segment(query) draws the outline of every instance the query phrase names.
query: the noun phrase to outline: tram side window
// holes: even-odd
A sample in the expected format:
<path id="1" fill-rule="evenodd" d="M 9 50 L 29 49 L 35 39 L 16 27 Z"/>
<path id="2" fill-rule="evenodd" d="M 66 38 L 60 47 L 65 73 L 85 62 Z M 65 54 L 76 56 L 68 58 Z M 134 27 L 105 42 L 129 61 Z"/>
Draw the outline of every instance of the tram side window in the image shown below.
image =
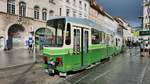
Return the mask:
<path id="1" fill-rule="evenodd" d="M 71 43 L 71 27 L 70 23 L 67 24 L 66 35 L 66 40 L 65 41 L 66 45 L 70 45 Z"/>
<path id="2" fill-rule="evenodd" d="M 118 41 L 116 37 L 116 46 L 118 46 Z"/>
<path id="3" fill-rule="evenodd" d="M 107 41 L 108 45 L 111 45 L 111 38 L 109 34 L 107 36 Z"/>
<path id="4" fill-rule="evenodd" d="M 101 30 L 99 33 L 99 39 L 101 43 L 103 40 L 103 32 Z"/>
<path id="5" fill-rule="evenodd" d="M 99 44 L 101 40 L 100 36 L 100 32 L 98 30 L 94 29 L 93 28 L 91 34 L 92 32 L 92 44 Z"/>

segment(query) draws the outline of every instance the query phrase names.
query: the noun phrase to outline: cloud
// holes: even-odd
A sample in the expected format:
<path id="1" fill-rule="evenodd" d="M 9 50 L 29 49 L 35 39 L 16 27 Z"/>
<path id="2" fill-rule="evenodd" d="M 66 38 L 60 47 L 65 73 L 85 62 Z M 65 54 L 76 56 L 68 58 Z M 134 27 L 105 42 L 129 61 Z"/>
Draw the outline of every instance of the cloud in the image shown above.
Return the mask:
<path id="1" fill-rule="evenodd" d="M 130 23 L 135 26 L 136 23 L 137 27 L 140 23 L 140 20 L 137 18 L 140 16 L 142 16 L 142 0 L 97 0 L 97 3 L 103 7 L 103 9 L 111 15 L 113 16 L 117 16 L 121 17 Z"/>

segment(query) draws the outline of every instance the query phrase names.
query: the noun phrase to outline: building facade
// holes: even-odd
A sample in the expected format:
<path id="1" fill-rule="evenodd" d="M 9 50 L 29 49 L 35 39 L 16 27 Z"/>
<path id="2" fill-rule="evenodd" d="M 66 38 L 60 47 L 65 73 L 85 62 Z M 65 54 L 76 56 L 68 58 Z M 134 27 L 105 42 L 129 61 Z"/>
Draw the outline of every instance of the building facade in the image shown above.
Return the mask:
<path id="1" fill-rule="evenodd" d="M 102 6 L 100 6 L 96 4 L 96 0 L 90 0 L 90 6 L 89 13 L 89 17 L 88 18 L 93 21 L 97 23 L 101 23 L 104 19 L 104 15 L 105 15 L 101 7 Z"/>
<path id="2" fill-rule="evenodd" d="M 30 38 L 28 37 L 32 38 L 33 36 L 32 31 L 33 33 L 36 29 L 46 27 L 46 23 L 45 25 L 47 19 L 53 16 L 59 16 L 59 5 L 56 4 L 58 0 L 38 0 L 1 0 L 0 3 L 0 23 L 1 27 L 0 25 L 0 48 L 1 50 L 6 49 L 10 49 L 23 48 L 27 47 L 27 40 Z"/>
<path id="3" fill-rule="evenodd" d="M 27 41 L 33 37 L 33 32 L 41 28 L 46 28 L 46 20 L 47 20 L 54 17 L 61 16 L 77 17 L 82 18 L 88 18 L 89 14 L 89 0 L 0 0 L 0 23 L 0 50 L 7 49 L 11 49 L 26 48 L 28 44 L 28 42 Z"/>
<path id="4" fill-rule="evenodd" d="M 60 11 L 60 16 L 67 16 L 71 17 L 84 18 L 88 18 L 89 14 L 89 10 L 90 6 L 89 4 L 89 0 L 58 0 L 59 2 L 60 8 L 59 8 L 61 12 Z"/>
<path id="5" fill-rule="evenodd" d="M 145 30 L 149 30 L 150 28 L 150 0 L 143 0 L 143 29 Z"/>
<path id="6" fill-rule="evenodd" d="M 117 22 L 119 23 L 118 26 L 118 30 L 116 31 L 121 31 L 122 36 L 123 34 L 124 41 L 130 41 L 130 42 L 134 40 L 134 36 L 132 32 L 132 28 L 129 23 L 128 23 L 119 17 L 114 17 Z"/>

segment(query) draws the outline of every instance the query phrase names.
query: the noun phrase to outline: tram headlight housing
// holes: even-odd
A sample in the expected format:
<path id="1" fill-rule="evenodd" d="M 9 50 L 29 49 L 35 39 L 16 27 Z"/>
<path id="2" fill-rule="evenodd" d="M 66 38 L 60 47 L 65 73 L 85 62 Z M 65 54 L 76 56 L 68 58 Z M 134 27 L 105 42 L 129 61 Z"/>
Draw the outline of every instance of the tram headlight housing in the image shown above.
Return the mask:
<path id="1" fill-rule="evenodd" d="M 44 56 L 42 57 L 45 62 L 48 61 L 48 57 L 46 56 Z"/>
<path id="2" fill-rule="evenodd" d="M 63 59 L 62 57 L 56 57 L 56 65 L 59 66 L 63 66 L 63 61 L 62 63 Z"/>

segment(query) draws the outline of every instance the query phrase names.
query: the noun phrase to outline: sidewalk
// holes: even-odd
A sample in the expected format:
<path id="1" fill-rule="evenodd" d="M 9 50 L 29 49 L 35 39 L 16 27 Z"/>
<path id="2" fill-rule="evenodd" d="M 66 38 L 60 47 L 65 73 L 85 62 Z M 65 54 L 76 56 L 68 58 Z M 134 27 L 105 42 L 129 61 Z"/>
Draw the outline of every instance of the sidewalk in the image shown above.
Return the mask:
<path id="1" fill-rule="evenodd" d="M 34 60 L 33 55 L 34 57 L 33 53 L 28 53 L 30 52 L 26 49 L 20 48 L 22 49 L 16 49 L 8 51 L 0 51 L 0 69 L 2 69 L 10 67 L 23 65 L 30 64 L 34 62 Z M 38 55 L 38 59 L 41 59 L 39 57 Z"/>

